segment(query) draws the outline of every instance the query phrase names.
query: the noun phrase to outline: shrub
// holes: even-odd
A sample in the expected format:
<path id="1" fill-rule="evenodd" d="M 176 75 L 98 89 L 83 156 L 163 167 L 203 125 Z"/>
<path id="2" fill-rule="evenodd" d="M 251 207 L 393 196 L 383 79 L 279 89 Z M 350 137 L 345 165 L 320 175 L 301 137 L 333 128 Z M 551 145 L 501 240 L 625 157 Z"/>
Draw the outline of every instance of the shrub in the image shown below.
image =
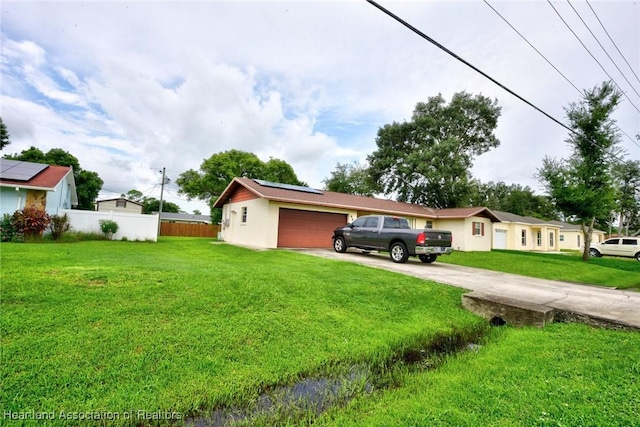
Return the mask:
<path id="1" fill-rule="evenodd" d="M 43 210 L 41 210 L 34 206 L 29 206 L 15 212 L 12 217 L 12 224 L 18 232 L 22 234 L 27 238 L 41 235 L 50 223 L 50 216 Z"/>
<path id="2" fill-rule="evenodd" d="M 49 225 L 49 228 L 51 232 L 52 239 L 56 241 L 60 239 L 65 232 L 69 231 L 70 227 L 69 219 L 66 213 L 63 215 L 55 215 L 51 216 L 51 221 Z"/>
<path id="3" fill-rule="evenodd" d="M 119 226 L 115 221 L 111 220 L 101 219 L 99 222 L 101 230 L 105 237 L 110 240 L 112 238 L 113 234 L 117 233 Z"/>
<path id="4" fill-rule="evenodd" d="M 8 214 L 4 214 L 0 222 L 0 240 L 3 242 L 20 242 L 24 241 L 24 235 L 13 225 L 13 221 L 12 216 Z"/>

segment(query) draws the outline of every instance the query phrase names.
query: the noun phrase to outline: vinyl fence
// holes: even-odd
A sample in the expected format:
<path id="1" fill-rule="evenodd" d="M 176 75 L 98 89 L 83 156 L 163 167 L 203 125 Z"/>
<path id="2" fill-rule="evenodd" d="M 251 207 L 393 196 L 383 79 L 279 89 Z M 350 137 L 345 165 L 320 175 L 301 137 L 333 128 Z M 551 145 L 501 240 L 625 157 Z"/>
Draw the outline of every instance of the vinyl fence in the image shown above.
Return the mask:
<path id="1" fill-rule="evenodd" d="M 112 236 L 114 240 L 120 240 L 124 238 L 129 240 L 152 241 L 157 241 L 159 215 L 154 215 L 133 214 L 110 211 L 106 212 L 60 209 L 58 211 L 59 215 L 67 214 L 69 218 L 71 228 L 73 231 L 86 232 L 101 232 L 99 220 L 103 219 L 112 220 L 118 224 L 119 228 L 118 232 Z"/>

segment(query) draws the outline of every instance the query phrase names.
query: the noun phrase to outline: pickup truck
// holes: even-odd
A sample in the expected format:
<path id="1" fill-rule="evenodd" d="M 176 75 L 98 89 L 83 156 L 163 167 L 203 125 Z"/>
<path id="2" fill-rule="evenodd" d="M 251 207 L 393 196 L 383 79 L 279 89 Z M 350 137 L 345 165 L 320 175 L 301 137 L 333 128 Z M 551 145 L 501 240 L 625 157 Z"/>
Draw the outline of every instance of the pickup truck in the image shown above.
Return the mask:
<path id="1" fill-rule="evenodd" d="M 450 231 L 444 231 L 429 229 L 419 230 L 411 229 L 407 219 L 393 216 L 375 215 L 359 216 L 359 218 L 343 227 L 335 228 L 333 236 L 333 247 L 336 252 L 344 253 L 349 248 L 356 248 L 366 251 L 372 250 L 389 252 L 392 261 L 398 263 L 405 263 L 410 256 L 418 256 L 423 263 L 433 263 L 439 255 L 450 254 L 453 250 L 451 246 L 452 242 L 452 236 Z"/>

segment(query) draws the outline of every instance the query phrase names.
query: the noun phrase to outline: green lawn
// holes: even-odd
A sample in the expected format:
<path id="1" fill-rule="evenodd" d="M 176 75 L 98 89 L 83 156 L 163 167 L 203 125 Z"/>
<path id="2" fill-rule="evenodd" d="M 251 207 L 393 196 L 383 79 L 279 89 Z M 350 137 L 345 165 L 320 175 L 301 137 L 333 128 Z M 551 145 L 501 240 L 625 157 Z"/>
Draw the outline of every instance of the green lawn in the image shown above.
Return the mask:
<path id="1" fill-rule="evenodd" d="M 5 422 L 10 417 L 52 414 L 50 425 L 77 425 L 79 420 L 63 421 L 60 416 L 120 414 L 119 424 L 147 423 L 146 418 L 163 411 L 178 412 L 182 417 L 206 413 L 214 408 L 255 403 L 261 392 L 308 377 L 349 372 L 354 366 L 368 373 L 367 383 L 351 393 L 357 397 L 345 408 L 335 408 L 315 421 L 330 424 L 369 424 L 380 418 L 380 425 L 426 425 L 434 421 L 446 425 L 573 425 L 581 419 L 584 425 L 597 425 L 615 415 L 622 421 L 638 419 L 640 333 L 599 330 L 580 325 L 556 325 L 543 329 L 506 329 L 492 332 L 479 352 L 465 352 L 432 371 L 424 373 L 402 363 L 403 357 L 449 341 L 449 336 L 465 342 L 486 333 L 486 322 L 461 309 L 459 289 L 341 261 L 334 261 L 287 251 L 255 251 L 212 242 L 208 239 L 163 238 L 157 243 L 99 241 L 55 244 L 0 244 L 2 286 L 0 294 L 1 383 L 0 406 Z M 309 412 L 283 415 L 279 421 L 305 425 L 315 419 Z M 277 422 L 267 417 L 264 426 Z"/>
<path id="2" fill-rule="evenodd" d="M 624 289 L 640 290 L 640 263 L 632 258 L 616 258 L 612 257 L 592 258 L 587 262 L 582 261 L 581 254 L 575 253 L 552 254 L 521 251 L 511 251 L 495 250 L 490 252 L 455 252 L 449 256 L 440 256 L 437 261 L 441 262 L 504 272 L 539 278 L 619 288 Z"/>
<path id="3" fill-rule="evenodd" d="M 232 405 L 254 401 L 262 390 L 280 384 L 289 383 L 302 376 L 362 363 L 381 365 L 408 346 L 412 346 L 455 333 L 474 335 L 485 327 L 483 322 L 460 307 L 461 290 L 348 263 L 336 262 L 286 251 L 253 251 L 200 239 L 164 238 L 158 244 L 148 243 L 99 241 L 63 244 L 1 244 L 2 286 L 1 302 L 2 376 L 1 410 L 15 412 L 110 412 L 171 410 L 185 415 L 222 405 Z"/>

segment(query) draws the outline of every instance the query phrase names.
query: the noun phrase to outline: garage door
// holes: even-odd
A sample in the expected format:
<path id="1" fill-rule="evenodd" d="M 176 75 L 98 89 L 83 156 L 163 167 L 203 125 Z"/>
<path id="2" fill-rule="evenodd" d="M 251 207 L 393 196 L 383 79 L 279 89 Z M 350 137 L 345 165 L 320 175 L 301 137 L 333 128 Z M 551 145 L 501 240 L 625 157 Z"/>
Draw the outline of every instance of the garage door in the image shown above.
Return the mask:
<path id="1" fill-rule="evenodd" d="M 326 248 L 332 247 L 332 240 L 333 230 L 337 227 L 346 225 L 347 221 L 347 214 L 340 214 L 308 211 L 280 208 L 279 213 L 278 240 L 277 247 Z"/>
<path id="2" fill-rule="evenodd" d="M 507 241 L 508 231 L 506 230 L 496 229 L 494 233 L 494 249 L 507 249 Z"/>

